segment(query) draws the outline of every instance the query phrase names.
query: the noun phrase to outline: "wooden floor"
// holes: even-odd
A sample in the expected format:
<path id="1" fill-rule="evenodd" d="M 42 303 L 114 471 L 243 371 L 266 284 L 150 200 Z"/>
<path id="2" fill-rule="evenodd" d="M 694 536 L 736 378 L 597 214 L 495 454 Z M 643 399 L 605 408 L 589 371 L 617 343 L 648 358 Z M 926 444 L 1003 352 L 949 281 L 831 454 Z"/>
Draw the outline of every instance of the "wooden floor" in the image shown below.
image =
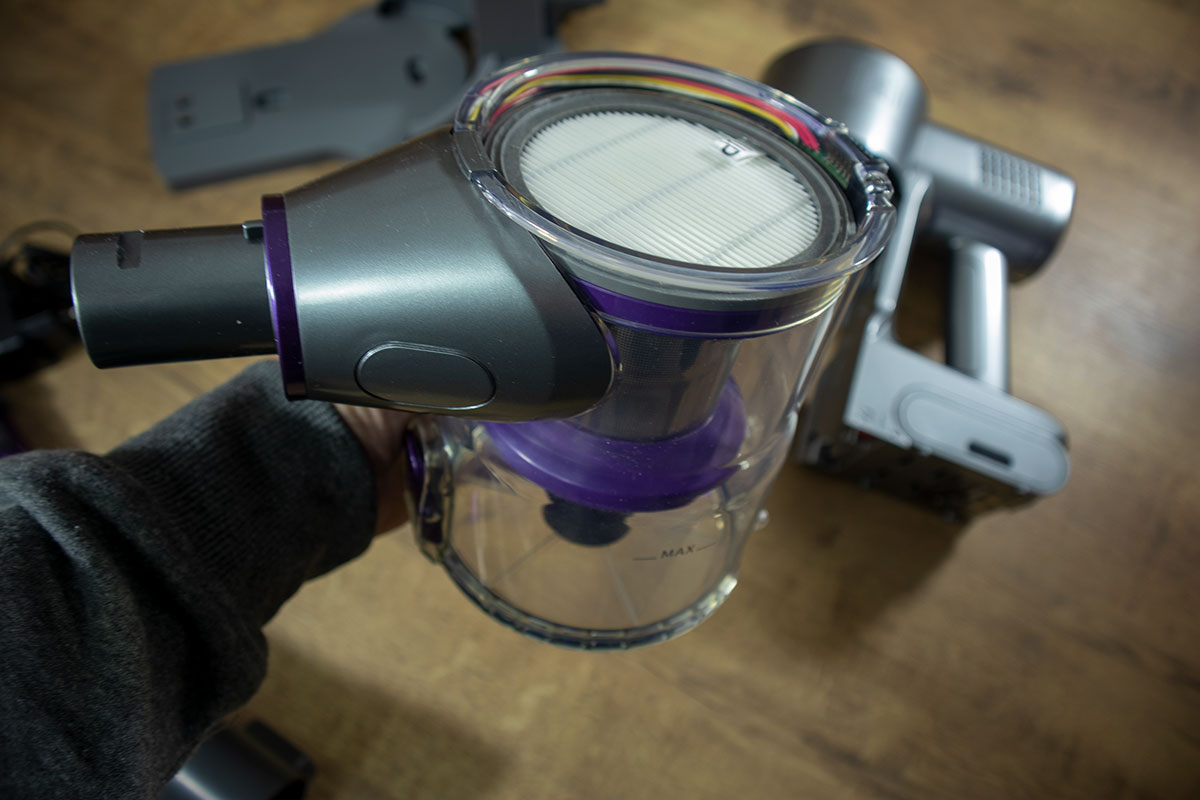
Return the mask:
<path id="1" fill-rule="evenodd" d="M 1061 250 L 1046 272 L 1012 291 L 1014 392 L 1060 416 L 1070 431 L 1073 473 L 1065 491 L 1030 507 L 955 527 L 903 504 L 789 466 L 770 499 L 771 524 L 749 543 L 738 589 L 714 618 L 680 640 L 640 651 L 602 655 L 568 652 L 525 640 L 481 615 L 403 534 L 383 538 L 359 561 L 307 587 L 269 626 L 273 666 L 250 709 L 308 752 L 319 765 L 312 798 L 1082 798 L 1200 798 L 1200 125 L 1200 8 L 1186 0 L 803 1 L 613 0 L 571 18 L 562 35 L 570 49 L 624 49 L 681 57 L 756 77 L 776 53 L 817 35 L 854 35 L 887 47 L 911 62 L 929 84 L 934 119 L 1063 169 L 1079 183 L 1077 213 Z M 0 19 L 0 234 L 30 219 L 57 218 L 97 231 L 232 222 L 257 217 L 257 199 L 330 167 L 295 169 L 178 194 L 165 190 L 154 174 L 145 131 L 144 78 L 156 62 L 308 34 L 366 1 L 269 3 L 265 0 L 8 2 Z M 78 353 L 31 379 L 2 389 L 19 425 L 40 446 L 106 449 L 239 369 L 233 362 L 99 372 Z"/>

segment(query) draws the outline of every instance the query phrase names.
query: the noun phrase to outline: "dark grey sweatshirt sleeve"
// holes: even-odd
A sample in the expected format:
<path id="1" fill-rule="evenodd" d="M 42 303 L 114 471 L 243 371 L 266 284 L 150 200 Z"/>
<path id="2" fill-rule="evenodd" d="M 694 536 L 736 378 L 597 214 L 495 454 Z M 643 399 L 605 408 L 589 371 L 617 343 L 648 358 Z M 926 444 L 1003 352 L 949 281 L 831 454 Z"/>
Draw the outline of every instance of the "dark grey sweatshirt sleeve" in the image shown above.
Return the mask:
<path id="1" fill-rule="evenodd" d="M 260 628 L 302 583 L 362 553 L 372 537 L 375 511 L 374 480 L 361 448 L 330 405 L 284 400 L 277 364 L 260 363 L 104 457 L 68 451 L 35 452 L 0 460 L 0 798 L 153 797 L 213 723 L 249 699 L 264 677 L 267 651 Z"/>

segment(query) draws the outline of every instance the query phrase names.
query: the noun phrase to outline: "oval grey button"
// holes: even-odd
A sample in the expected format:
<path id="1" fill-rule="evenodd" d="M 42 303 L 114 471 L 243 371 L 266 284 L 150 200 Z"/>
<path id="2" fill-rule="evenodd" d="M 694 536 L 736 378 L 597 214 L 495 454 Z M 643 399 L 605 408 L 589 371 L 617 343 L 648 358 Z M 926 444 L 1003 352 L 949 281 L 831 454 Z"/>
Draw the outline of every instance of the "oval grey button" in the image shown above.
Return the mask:
<path id="1" fill-rule="evenodd" d="M 357 381 L 364 391 L 376 397 L 399 405 L 437 410 L 458 410 L 476 408 L 489 402 L 495 394 L 495 384 L 492 375 L 482 364 L 460 353 L 404 343 L 390 343 L 371 349 L 361 358 L 356 370 Z"/>

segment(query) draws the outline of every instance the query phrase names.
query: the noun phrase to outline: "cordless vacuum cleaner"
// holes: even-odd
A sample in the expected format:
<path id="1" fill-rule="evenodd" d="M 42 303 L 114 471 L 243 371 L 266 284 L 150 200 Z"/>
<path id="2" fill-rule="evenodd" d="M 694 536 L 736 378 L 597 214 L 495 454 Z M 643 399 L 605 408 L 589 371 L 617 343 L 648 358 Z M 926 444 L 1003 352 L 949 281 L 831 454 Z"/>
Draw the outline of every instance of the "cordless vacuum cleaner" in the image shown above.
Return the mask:
<path id="1" fill-rule="evenodd" d="M 838 125 L 778 90 L 726 73 L 678 61 L 621 54 L 578 54 L 525 60 L 478 83 L 463 99 L 451 128 L 442 129 L 281 195 L 263 197 L 261 221 L 216 228 L 84 235 L 71 255 L 75 306 L 86 349 L 100 367 L 277 352 L 287 395 L 425 412 L 409 430 L 410 502 L 420 545 L 482 609 L 525 634 L 576 648 L 618 648 L 658 641 L 683 632 L 709 615 L 733 587 L 741 551 L 794 436 L 799 398 L 845 289 L 886 244 L 894 213 L 887 170 Z"/>

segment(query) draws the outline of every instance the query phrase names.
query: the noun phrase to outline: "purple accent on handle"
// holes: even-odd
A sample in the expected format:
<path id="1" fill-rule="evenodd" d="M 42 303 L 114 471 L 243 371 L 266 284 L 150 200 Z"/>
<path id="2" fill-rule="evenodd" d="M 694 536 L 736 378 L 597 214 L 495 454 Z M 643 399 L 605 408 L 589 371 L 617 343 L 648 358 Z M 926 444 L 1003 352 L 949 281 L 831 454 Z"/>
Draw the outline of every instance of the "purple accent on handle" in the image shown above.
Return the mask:
<path id="1" fill-rule="evenodd" d="M 280 195 L 264 195 L 262 199 L 262 215 L 267 287 L 277 350 L 286 394 L 290 398 L 304 397 L 306 393 L 304 369 L 294 286 L 284 198 Z"/>
<path id="2" fill-rule="evenodd" d="M 414 430 L 406 430 L 403 436 L 403 444 L 408 462 L 408 489 L 412 496 L 415 505 L 419 502 L 426 479 L 424 454 L 420 438 Z"/>
<path id="3" fill-rule="evenodd" d="M 593 508 L 626 513 L 660 511 L 681 507 L 723 482 L 737 469 L 731 466 L 744 439 L 746 423 L 745 405 L 736 384 L 731 379 L 723 390 L 714 413 L 701 427 L 665 440 L 635 441 L 601 437 L 566 420 L 515 423 L 483 423 L 500 457 L 512 469 L 557 497 Z"/>
<path id="4" fill-rule="evenodd" d="M 813 310 L 807 303 L 795 303 L 733 311 L 696 309 L 665 305 L 614 292 L 603 287 L 575 278 L 574 283 L 597 311 L 628 323 L 690 337 L 707 338 L 750 336 L 766 334 L 800 321 Z"/>

